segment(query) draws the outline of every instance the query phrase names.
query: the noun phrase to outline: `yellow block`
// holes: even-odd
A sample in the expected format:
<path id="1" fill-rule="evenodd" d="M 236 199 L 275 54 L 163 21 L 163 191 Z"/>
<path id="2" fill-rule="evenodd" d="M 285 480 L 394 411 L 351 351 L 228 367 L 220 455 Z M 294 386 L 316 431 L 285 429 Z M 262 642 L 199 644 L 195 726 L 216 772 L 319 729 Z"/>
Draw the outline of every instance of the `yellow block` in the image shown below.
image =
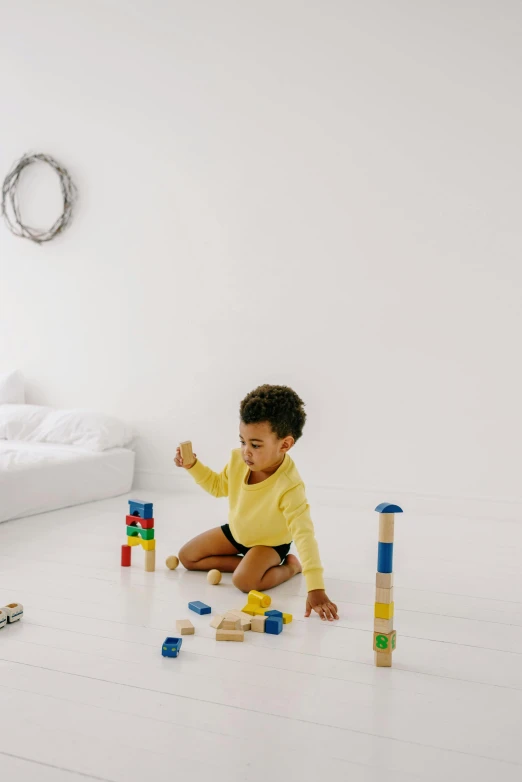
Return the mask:
<path id="1" fill-rule="evenodd" d="M 375 610 L 374 617 L 384 619 L 391 619 L 394 615 L 394 604 L 393 602 L 389 604 L 379 603 L 375 603 Z"/>
<path id="2" fill-rule="evenodd" d="M 145 540 L 135 536 L 127 536 L 128 540 L 128 545 L 132 546 L 141 545 L 145 551 L 152 551 L 156 549 L 156 540 L 154 539 L 149 540 Z"/>
<path id="3" fill-rule="evenodd" d="M 248 603 L 254 605 L 258 605 L 262 607 L 266 607 L 270 606 L 271 602 L 271 597 L 263 593 L 261 593 L 255 590 L 251 590 L 248 594 Z"/>
<path id="4" fill-rule="evenodd" d="M 292 622 L 293 617 L 291 614 L 285 613 L 283 611 L 283 624 L 287 624 L 291 622 Z"/>

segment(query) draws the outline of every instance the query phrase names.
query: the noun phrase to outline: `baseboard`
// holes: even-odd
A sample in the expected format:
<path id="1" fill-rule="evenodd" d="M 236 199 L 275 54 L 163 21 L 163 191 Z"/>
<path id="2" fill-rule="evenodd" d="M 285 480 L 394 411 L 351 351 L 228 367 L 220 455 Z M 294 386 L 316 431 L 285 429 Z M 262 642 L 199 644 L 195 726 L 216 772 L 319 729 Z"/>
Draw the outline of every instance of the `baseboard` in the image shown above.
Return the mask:
<path id="1" fill-rule="evenodd" d="M 396 488 L 373 489 L 345 486 L 315 486 L 307 483 L 306 490 L 310 504 L 317 503 L 328 506 L 372 509 L 382 502 L 392 502 L 399 505 L 409 514 L 445 516 L 522 522 L 522 499 L 429 495 Z M 138 469 L 135 473 L 133 489 L 174 493 L 197 493 L 201 490 L 194 481 L 182 471 L 167 473 Z"/>

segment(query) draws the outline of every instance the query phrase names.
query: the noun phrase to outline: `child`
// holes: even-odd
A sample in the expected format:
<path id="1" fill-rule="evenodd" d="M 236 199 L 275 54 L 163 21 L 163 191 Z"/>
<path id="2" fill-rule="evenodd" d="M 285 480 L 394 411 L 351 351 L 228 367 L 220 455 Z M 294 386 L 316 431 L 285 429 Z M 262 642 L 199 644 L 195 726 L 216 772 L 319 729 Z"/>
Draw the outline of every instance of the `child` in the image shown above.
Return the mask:
<path id="1" fill-rule="evenodd" d="M 305 615 L 309 617 L 313 608 L 323 620 L 338 619 L 337 607 L 329 599 L 324 590 L 323 571 L 303 483 L 295 465 L 288 452 L 301 436 L 306 417 L 303 402 L 290 387 L 265 384 L 250 392 L 240 404 L 240 448 L 233 450 L 229 462 L 221 473 L 217 474 L 196 459 L 190 464 L 183 464 L 179 447 L 174 460 L 177 467 L 184 467 L 200 486 L 215 497 L 229 496 L 229 523 L 202 533 L 185 544 L 179 553 L 180 562 L 189 570 L 217 570 L 233 573 L 233 584 L 245 593 L 251 590 L 264 591 L 284 582 L 303 570 L 308 592 Z M 302 563 L 288 551 L 294 539 Z"/>

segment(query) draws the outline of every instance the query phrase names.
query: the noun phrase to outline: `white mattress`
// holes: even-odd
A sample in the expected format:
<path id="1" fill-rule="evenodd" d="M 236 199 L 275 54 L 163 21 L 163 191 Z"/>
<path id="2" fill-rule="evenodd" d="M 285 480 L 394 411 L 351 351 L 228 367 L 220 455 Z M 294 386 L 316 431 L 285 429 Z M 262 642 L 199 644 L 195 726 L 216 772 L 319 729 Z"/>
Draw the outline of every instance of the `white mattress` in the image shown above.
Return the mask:
<path id="1" fill-rule="evenodd" d="M 93 452 L 74 446 L 7 440 L 0 440 L 0 522 L 16 518 L 119 495 L 130 491 L 133 480 L 135 453 L 127 448 L 116 448 L 101 452 Z"/>

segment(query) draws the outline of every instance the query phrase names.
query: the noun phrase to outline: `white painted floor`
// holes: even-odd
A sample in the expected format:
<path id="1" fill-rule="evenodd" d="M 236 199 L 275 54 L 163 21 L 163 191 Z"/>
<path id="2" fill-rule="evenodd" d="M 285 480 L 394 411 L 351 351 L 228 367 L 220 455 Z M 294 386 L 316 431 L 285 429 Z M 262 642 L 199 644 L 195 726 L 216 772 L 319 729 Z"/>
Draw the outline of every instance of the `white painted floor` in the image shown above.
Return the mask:
<path id="1" fill-rule="evenodd" d="M 334 625 L 303 619 L 305 587 L 301 576 L 272 591 L 273 606 L 294 613 L 294 622 L 279 636 L 246 633 L 245 643 L 216 643 L 208 618 L 191 614 L 197 635 L 185 638 L 179 659 L 161 657 L 162 640 L 175 632 L 175 619 L 188 617 L 187 601 L 201 599 L 218 611 L 244 605 L 244 597 L 232 586 L 228 575 L 218 587 L 208 585 L 204 574 L 166 570 L 163 560 L 193 534 L 226 521 L 226 502 L 202 494 L 178 496 L 137 492 L 154 501 L 158 554 L 156 574 L 144 573 L 142 552 L 134 549 L 131 570 L 119 566 L 120 545 L 125 541 L 126 497 L 0 524 L 0 605 L 17 600 L 25 605 L 25 619 L 0 631 L 0 779 L 9 782 L 64 782 L 86 780 L 171 782 L 183 775 L 194 780 L 336 780 L 392 782 L 419 780 L 519 782 L 522 778 L 522 524 L 460 518 L 396 516 L 395 596 L 398 645 L 392 670 L 373 666 L 372 629 L 378 517 L 374 512 L 320 505 L 309 495 L 327 578 L 327 592 L 340 608 L 341 620 Z"/>

